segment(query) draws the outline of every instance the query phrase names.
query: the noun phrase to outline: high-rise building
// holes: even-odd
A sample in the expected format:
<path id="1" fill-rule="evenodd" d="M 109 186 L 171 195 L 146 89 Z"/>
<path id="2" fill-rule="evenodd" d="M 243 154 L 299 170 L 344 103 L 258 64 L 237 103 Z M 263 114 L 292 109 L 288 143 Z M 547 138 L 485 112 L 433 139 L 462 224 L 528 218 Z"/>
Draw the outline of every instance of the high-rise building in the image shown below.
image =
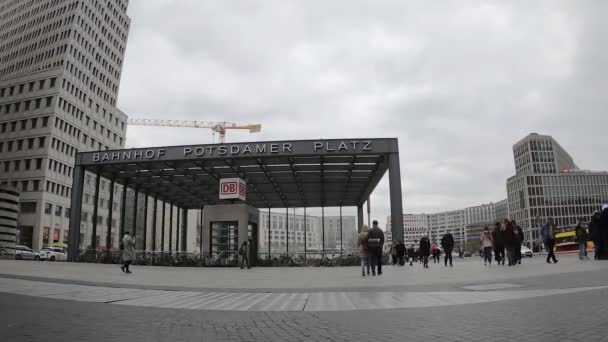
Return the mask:
<path id="1" fill-rule="evenodd" d="M 8 183 L 21 192 L 20 204 L 21 210 L 18 219 L 21 242 L 38 250 L 44 245 L 66 243 L 68 235 L 72 178 L 75 154 L 80 151 L 103 150 L 124 147 L 127 117 L 116 105 L 130 20 L 126 13 L 129 0 L 60 1 L 56 0 L 0 0 L 0 183 Z M 89 231 L 92 220 L 99 223 L 97 240 L 103 245 L 107 221 L 109 193 L 118 189 L 110 189 L 109 182 L 102 180 L 98 216 L 93 218 L 92 194 L 95 184 L 94 177 L 89 176 L 86 181 L 83 207 L 81 243 L 90 245 Z M 114 196 L 114 202 L 118 205 L 121 196 Z"/>
<path id="2" fill-rule="evenodd" d="M 516 174 L 507 180 L 508 204 L 509 216 L 517 221 L 527 233 L 525 238 L 539 240 L 539 226 L 546 221 L 548 217 L 553 217 L 558 227 L 564 229 L 574 226 L 579 218 L 589 221 L 594 211 L 600 210 L 603 203 L 608 203 L 608 172 L 594 172 L 580 170 L 575 164 L 571 156 L 550 136 L 532 133 L 513 146 Z"/>

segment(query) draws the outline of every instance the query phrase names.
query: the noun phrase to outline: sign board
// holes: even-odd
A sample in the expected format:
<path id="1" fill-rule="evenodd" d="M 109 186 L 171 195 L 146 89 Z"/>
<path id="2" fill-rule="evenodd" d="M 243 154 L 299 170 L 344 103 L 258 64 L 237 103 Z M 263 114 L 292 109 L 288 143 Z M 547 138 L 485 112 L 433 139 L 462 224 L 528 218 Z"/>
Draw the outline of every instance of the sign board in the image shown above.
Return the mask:
<path id="1" fill-rule="evenodd" d="M 239 178 L 224 178 L 220 179 L 219 188 L 219 199 L 239 199 L 245 202 L 246 198 L 246 185 L 245 181 Z"/>

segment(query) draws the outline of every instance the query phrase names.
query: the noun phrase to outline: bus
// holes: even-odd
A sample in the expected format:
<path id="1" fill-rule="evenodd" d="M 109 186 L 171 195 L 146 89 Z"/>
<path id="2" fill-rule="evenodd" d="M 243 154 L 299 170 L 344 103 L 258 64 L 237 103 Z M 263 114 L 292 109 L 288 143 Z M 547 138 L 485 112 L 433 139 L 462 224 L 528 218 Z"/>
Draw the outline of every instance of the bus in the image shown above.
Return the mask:
<path id="1" fill-rule="evenodd" d="M 578 253 L 578 245 L 575 240 L 575 230 L 563 232 L 555 234 L 556 241 L 555 250 L 556 253 Z M 593 241 L 588 241 L 586 247 L 587 251 L 592 251 L 594 248 Z"/>

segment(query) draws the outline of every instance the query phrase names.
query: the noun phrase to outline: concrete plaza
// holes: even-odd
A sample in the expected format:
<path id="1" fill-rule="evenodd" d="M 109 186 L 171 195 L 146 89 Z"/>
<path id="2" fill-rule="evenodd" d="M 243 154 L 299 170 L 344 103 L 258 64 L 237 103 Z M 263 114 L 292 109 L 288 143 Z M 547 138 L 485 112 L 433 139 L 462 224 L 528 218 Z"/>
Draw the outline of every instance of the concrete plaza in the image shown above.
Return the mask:
<path id="1" fill-rule="evenodd" d="M 394 340 L 396 335 L 411 340 L 438 338 L 445 340 L 482 341 L 521 340 L 552 341 L 558 332 L 561 341 L 604 340 L 603 324 L 608 310 L 608 262 L 579 261 L 575 256 L 562 256 L 556 265 L 547 265 L 542 257 L 535 256 L 516 267 L 497 266 L 487 267 L 477 258 L 458 259 L 451 269 L 433 263 L 428 271 L 419 265 L 399 267 L 386 266 L 383 277 L 361 277 L 358 267 L 324 268 L 257 268 L 243 271 L 232 268 L 189 268 L 135 267 L 132 275 L 122 274 L 116 265 L 0 261 L 0 311 L 5 323 L 0 330 L 0 334 L 12 341 L 75 340 L 110 341 L 169 340 L 192 341 L 238 340 L 251 341 L 323 341 Z M 41 317 L 45 309 L 59 314 L 45 319 L 27 317 Z"/>

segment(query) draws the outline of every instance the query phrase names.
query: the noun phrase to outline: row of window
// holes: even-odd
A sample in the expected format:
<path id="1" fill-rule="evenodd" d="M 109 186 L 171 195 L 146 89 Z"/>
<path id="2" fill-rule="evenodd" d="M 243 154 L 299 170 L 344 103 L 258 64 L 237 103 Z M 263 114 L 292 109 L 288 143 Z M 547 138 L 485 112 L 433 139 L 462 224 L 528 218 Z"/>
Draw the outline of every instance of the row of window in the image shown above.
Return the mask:
<path id="1" fill-rule="evenodd" d="M 103 209 L 109 209 L 110 203 L 110 201 L 100 197 L 99 199 L 98 208 Z M 83 200 L 84 204 L 88 204 L 93 205 L 94 203 L 94 195 L 87 193 L 84 194 L 84 198 Z M 119 209 L 118 204 L 118 202 L 114 201 L 113 202 L 113 211 L 117 211 Z"/>
<path id="2" fill-rule="evenodd" d="M 47 127 L 48 125 L 49 116 L 42 117 L 37 117 L 26 119 L 11 121 L 3 122 L 0 126 L 0 131 L 1 133 L 21 131 L 28 131 L 33 129 L 37 129 L 39 127 Z"/>
<path id="3" fill-rule="evenodd" d="M 125 127 L 124 122 L 110 112 L 103 108 L 97 103 L 93 109 L 93 100 L 89 98 L 88 101 L 88 107 L 95 110 L 96 113 L 100 114 L 104 120 L 107 120 L 116 127 L 120 127 L 121 131 L 124 131 Z M 68 80 L 62 80 L 62 88 L 79 99 L 86 105 L 86 93 L 81 90 Z M 72 115 L 82 121 L 84 112 L 65 100 L 61 98 L 59 100 L 59 107 L 74 114 Z M 86 115 L 86 120 L 85 124 L 90 127 L 92 121 L 95 130 L 97 126 L 97 122 Z M 103 125 L 99 124 L 102 127 L 101 132 L 103 135 Z"/>
<path id="4" fill-rule="evenodd" d="M 106 59 L 101 57 L 101 54 L 95 52 L 92 44 L 88 43 L 91 41 L 96 41 L 96 45 L 106 53 L 114 63 L 119 66 L 122 64 L 122 60 L 104 43 L 103 39 L 89 39 L 77 32 L 74 32 L 74 38 L 81 46 L 93 56 L 95 56 L 95 60 L 107 70 L 109 74 L 114 75 L 117 81 L 117 69 L 116 69 L 106 61 Z M 92 36 L 92 32 L 91 27 L 87 24 L 85 20 L 78 16 L 76 21 L 83 30 L 83 34 L 88 32 L 88 36 Z M 113 37 L 109 37 L 108 40 L 113 41 Z M 102 35 L 104 32 L 104 28 L 102 28 Z M 104 34 L 105 37 L 110 34 Z"/>
<path id="5" fill-rule="evenodd" d="M 17 189 L 21 192 L 38 191 L 40 191 L 41 187 L 40 186 L 42 181 L 44 180 L 38 179 L 28 179 L 30 180 L 12 181 L 9 182 L 13 187 Z"/>
<path id="6" fill-rule="evenodd" d="M 59 41 L 69 37 L 71 32 L 70 28 L 50 35 L 37 40 L 30 39 L 30 36 L 34 35 L 40 31 L 33 31 L 16 39 L 4 48 L 0 48 L 0 54 L 5 52 L 5 55 L 0 55 L 0 60 L 16 62 L 19 58 L 22 59 L 35 51 L 42 51 L 46 46 L 54 45 Z M 58 47 L 57 54 L 61 54 L 67 50 L 67 44 Z M 62 20 L 56 22 L 58 27 L 52 27 L 53 30 L 61 26 Z M 66 25 L 73 20 L 74 16 L 71 18 L 66 18 Z M 22 42 L 31 43 L 20 48 L 19 47 Z M 47 48 L 49 51 L 53 49 Z"/>
<path id="7" fill-rule="evenodd" d="M 33 92 L 42 90 L 47 89 L 51 89 L 55 87 L 57 79 L 56 77 L 47 79 L 43 79 L 36 81 L 32 81 L 6 87 L 0 88 L 0 97 L 18 95 L 23 94 L 27 91 L 28 92 Z"/>
<path id="8" fill-rule="evenodd" d="M 66 143 L 59 139 L 52 137 L 51 140 L 51 148 L 69 157 L 74 157 L 78 150 L 77 148 L 72 146 L 72 145 Z"/>
<path id="9" fill-rule="evenodd" d="M 67 46 L 63 45 L 55 48 L 49 48 L 33 56 L 28 57 L 28 55 L 24 52 L 27 48 L 22 49 L 21 58 L 3 58 L 11 61 L 11 64 L 0 70 L 0 76 L 8 75 L 30 66 L 36 65 L 44 61 L 45 62 L 56 56 L 60 57 L 66 50 Z M 28 33 L 24 38 L 27 38 L 26 42 L 30 42 L 34 39 L 38 39 L 39 36 L 58 29 L 67 23 L 67 21 L 62 19 L 32 32 Z M 69 33 L 63 32 L 59 35 L 62 37 L 66 37 Z M 37 51 L 44 50 L 39 47 L 38 46 Z M 50 38 L 57 40 L 58 38 Z"/>
<path id="10" fill-rule="evenodd" d="M 35 1 L 31 0 L 30 1 L 5 13 L 0 16 L 0 22 L 4 23 L 0 27 L 0 33 L 11 27 L 14 27 L 16 23 L 20 23 L 25 21 L 31 17 L 35 18 L 0 36 L 0 41 L 6 41 L 7 38 L 16 34 L 16 33 L 23 32 L 32 27 L 41 24 L 42 22 L 49 21 L 51 18 L 59 16 L 76 7 L 78 3 L 73 3 L 36 18 L 36 14 L 46 11 L 49 7 L 53 7 L 59 3 L 59 0 L 54 0 L 51 2 L 47 2 L 35 7 L 32 6 Z M 10 20 L 7 19 L 26 9 L 30 9 L 28 11 Z M 2 12 L 4 8 L 10 7 L 10 4 L 0 7 L 0 12 Z"/>
<path id="11" fill-rule="evenodd" d="M 9 103 L 4 105 L 0 105 L 0 113 L 7 114 L 12 114 L 20 112 L 24 112 L 32 110 L 37 110 L 41 108 L 47 108 L 51 106 L 53 98 L 51 95 L 47 97 L 35 98 L 17 102 Z"/>
<path id="12" fill-rule="evenodd" d="M 32 150 L 37 149 L 44 148 L 46 139 L 45 135 L 39 137 L 35 137 L 5 141 L 0 141 L 0 152 L 9 152 L 27 150 Z"/>
<path id="13" fill-rule="evenodd" d="M 81 223 L 85 223 L 89 221 L 89 213 L 85 211 L 81 211 Z M 104 222 L 103 216 L 99 215 L 98 215 L 96 220 L 98 225 L 99 225 L 103 224 L 103 220 Z M 112 227 L 115 228 L 117 222 L 115 218 L 113 218 L 112 221 Z M 90 223 L 94 223 L 95 219 L 93 215 L 91 215 L 90 218 Z M 105 223 L 106 225 L 110 223 L 109 217 L 106 217 Z M 113 233 L 112 236 L 114 235 Z"/>
<path id="14" fill-rule="evenodd" d="M 43 158 L 33 158 L 29 159 L 8 160 L 0 161 L 0 169 L 3 169 L 4 172 L 16 171 L 25 171 L 34 170 L 34 169 L 38 170 L 42 168 L 42 164 Z"/>
<path id="15" fill-rule="evenodd" d="M 54 193 L 55 194 L 66 198 L 70 198 L 71 194 L 71 188 L 67 186 L 47 180 L 46 181 L 46 192 Z"/>
<path id="16" fill-rule="evenodd" d="M 73 169 L 71 166 L 61 162 L 49 158 L 48 165 L 48 169 L 53 172 L 61 174 L 68 177 L 72 177 Z"/>
<path id="17" fill-rule="evenodd" d="M 62 206 L 58 205 L 54 205 L 50 203 L 45 203 L 44 212 L 45 214 L 50 215 L 53 213 L 55 217 L 61 217 L 63 213 L 65 218 L 70 218 L 71 210 L 70 208 L 65 208 L 65 211 Z M 53 212 L 53 206 L 55 210 Z"/>
<path id="18" fill-rule="evenodd" d="M 85 68 L 89 70 L 100 82 L 104 82 L 102 80 L 106 76 L 102 73 L 98 72 L 96 68 L 93 66 L 93 62 L 87 58 L 85 54 L 80 52 L 80 50 L 70 44 L 70 49 L 72 57 Z M 115 106 L 115 98 L 108 95 L 103 99 L 113 106 Z M 116 78 L 116 79 L 120 78 L 118 73 Z"/>

